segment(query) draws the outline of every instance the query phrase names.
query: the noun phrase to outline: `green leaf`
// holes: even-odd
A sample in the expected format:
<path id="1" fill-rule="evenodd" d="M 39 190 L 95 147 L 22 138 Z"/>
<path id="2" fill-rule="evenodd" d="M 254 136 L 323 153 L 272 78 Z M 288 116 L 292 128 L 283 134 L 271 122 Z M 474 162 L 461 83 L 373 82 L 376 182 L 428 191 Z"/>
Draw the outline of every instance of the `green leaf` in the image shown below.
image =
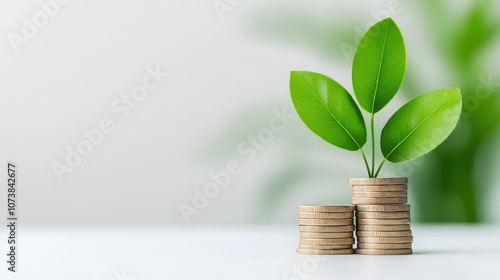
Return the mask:
<path id="1" fill-rule="evenodd" d="M 454 129 L 460 116 L 462 105 L 461 93 L 459 88 L 446 88 L 432 91 L 417 97 L 413 99 L 401 107 L 388 121 L 381 133 L 381 150 L 386 160 L 396 163 L 411 160 L 419 157 L 433 150 L 447 138 Z"/>
<path id="2" fill-rule="evenodd" d="M 406 65 L 406 55 L 405 46 L 401 32 L 397 26 L 391 18 L 387 18 L 373 25 L 362 38 L 355 53 L 352 70 L 352 80 L 354 92 L 361 107 L 370 113 L 375 113 L 382 109 L 393 97 L 400 87 L 405 73 Z"/>
<path id="3" fill-rule="evenodd" d="M 324 75 L 312 72 L 304 71 L 292 71 L 290 78 L 290 90 L 293 103 L 300 117 L 311 130 L 327 142 L 344 149 L 354 151 L 360 149 L 366 142 L 367 137 L 365 124 L 360 110 L 353 98 L 342 86 L 332 79 Z"/>

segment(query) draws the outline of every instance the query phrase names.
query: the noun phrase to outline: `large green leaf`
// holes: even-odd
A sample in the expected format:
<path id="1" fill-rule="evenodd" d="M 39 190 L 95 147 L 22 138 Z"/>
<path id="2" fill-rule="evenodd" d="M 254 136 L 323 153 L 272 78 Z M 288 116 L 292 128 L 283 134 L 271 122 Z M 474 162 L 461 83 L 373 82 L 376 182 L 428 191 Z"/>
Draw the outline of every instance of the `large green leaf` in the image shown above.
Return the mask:
<path id="1" fill-rule="evenodd" d="M 381 133 L 381 150 L 385 158 L 389 161 L 397 163 L 415 159 L 433 150 L 447 138 L 454 129 L 460 116 L 462 105 L 462 100 L 459 88 L 446 88 L 432 91 L 417 97 L 413 99 L 401 107 L 388 121 Z"/>
<path id="2" fill-rule="evenodd" d="M 293 103 L 300 117 L 311 130 L 326 141 L 341 148 L 354 151 L 360 149 L 366 142 L 367 135 L 365 123 L 360 110 L 353 98 L 342 86 L 332 79 L 324 75 L 312 72 L 304 71 L 292 71 L 290 78 L 290 90 Z"/>
<path id="3" fill-rule="evenodd" d="M 355 53 L 352 70 L 352 82 L 355 95 L 362 108 L 371 113 L 375 113 L 382 109 L 393 97 L 398 90 L 402 82 L 406 67 L 406 55 L 405 46 L 401 32 L 397 26 L 391 18 L 387 18 L 373 25 L 362 38 Z"/>

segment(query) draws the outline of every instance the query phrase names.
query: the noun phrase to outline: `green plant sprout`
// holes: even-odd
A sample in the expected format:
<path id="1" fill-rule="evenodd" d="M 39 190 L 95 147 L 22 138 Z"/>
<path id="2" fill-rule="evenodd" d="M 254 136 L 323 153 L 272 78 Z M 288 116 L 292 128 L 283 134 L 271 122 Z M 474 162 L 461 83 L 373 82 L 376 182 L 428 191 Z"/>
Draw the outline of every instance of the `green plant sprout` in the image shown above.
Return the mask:
<path id="1" fill-rule="evenodd" d="M 344 87 L 334 80 L 322 74 L 306 71 L 292 71 L 290 78 L 290 89 L 292 101 L 298 114 L 309 129 L 326 141 L 338 147 L 352 151 L 360 151 L 370 178 L 376 178 L 385 162 L 399 163 L 415 159 L 432 151 L 448 137 L 457 125 L 462 109 L 462 98 L 459 88 L 445 88 L 431 91 L 416 97 L 405 104 L 391 116 L 381 131 L 380 140 L 380 149 L 384 157 L 375 170 L 375 135 L 374 130 L 375 114 L 388 104 L 400 88 L 406 69 L 406 52 L 403 37 L 398 27 L 391 18 L 386 18 L 373 25 L 362 38 L 358 46 L 353 60 L 352 73 L 353 90 L 359 105 L 370 114 L 371 148 L 372 154 L 370 166 L 362 147 L 367 143 L 367 129 L 362 113 L 352 96 Z"/>

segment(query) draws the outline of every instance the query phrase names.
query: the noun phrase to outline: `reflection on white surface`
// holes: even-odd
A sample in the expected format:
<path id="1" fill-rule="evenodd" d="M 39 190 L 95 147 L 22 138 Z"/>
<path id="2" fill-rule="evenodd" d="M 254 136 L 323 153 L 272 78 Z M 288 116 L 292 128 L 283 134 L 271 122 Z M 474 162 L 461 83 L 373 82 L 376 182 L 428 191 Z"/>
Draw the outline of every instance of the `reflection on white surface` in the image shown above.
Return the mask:
<path id="1" fill-rule="evenodd" d="M 76 280 L 100 279 L 107 280 L 122 276 L 128 276 L 127 280 L 138 279 L 294 279 L 298 270 L 313 279 L 497 279 L 500 259 L 500 244 L 493 239 L 500 235 L 500 228 L 491 226 L 412 226 L 414 238 L 414 255 L 398 256 L 373 256 L 351 255 L 319 257 L 295 254 L 298 241 L 298 230 L 296 226 L 235 226 L 181 226 L 173 227 L 151 226 L 123 227 L 27 227 L 20 230 L 19 274 L 8 274 L 3 267 L 0 271 L 2 279 Z"/>

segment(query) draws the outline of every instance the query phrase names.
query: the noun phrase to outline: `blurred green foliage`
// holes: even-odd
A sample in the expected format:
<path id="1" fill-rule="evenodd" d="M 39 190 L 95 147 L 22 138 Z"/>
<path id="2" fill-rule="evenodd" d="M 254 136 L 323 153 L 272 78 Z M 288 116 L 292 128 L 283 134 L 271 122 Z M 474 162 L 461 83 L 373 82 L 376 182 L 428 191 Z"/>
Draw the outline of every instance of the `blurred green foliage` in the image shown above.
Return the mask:
<path id="1" fill-rule="evenodd" d="M 419 186 L 418 196 L 420 220 L 426 222 L 478 222 L 482 220 L 478 212 L 480 205 L 488 191 L 483 189 L 485 182 L 480 178 L 475 178 L 475 166 L 478 153 L 487 139 L 491 137 L 500 123 L 499 92 L 499 86 L 485 85 L 483 80 L 500 81 L 498 73 L 490 73 L 485 64 L 484 54 L 495 41 L 500 32 L 500 19 L 494 9 L 494 2 L 489 0 L 477 1 L 470 1 L 470 8 L 466 13 L 458 17 L 447 8 L 443 1 L 429 1 L 424 1 L 424 11 L 430 20 L 429 31 L 433 36 L 436 47 L 439 51 L 442 61 L 436 62 L 446 64 L 453 81 L 458 82 L 463 94 L 464 104 L 460 126 L 456 130 L 453 137 L 445 142 L 443 146 L 431 155 L 431 160 L 435 163 L 434 168 L 425 170 L 428 174 L 417 173 L 414 179 Z M 407 91 L 419 90 L 414 86 Z M 425 176 L 432 179 L 426 181 Z"/>

